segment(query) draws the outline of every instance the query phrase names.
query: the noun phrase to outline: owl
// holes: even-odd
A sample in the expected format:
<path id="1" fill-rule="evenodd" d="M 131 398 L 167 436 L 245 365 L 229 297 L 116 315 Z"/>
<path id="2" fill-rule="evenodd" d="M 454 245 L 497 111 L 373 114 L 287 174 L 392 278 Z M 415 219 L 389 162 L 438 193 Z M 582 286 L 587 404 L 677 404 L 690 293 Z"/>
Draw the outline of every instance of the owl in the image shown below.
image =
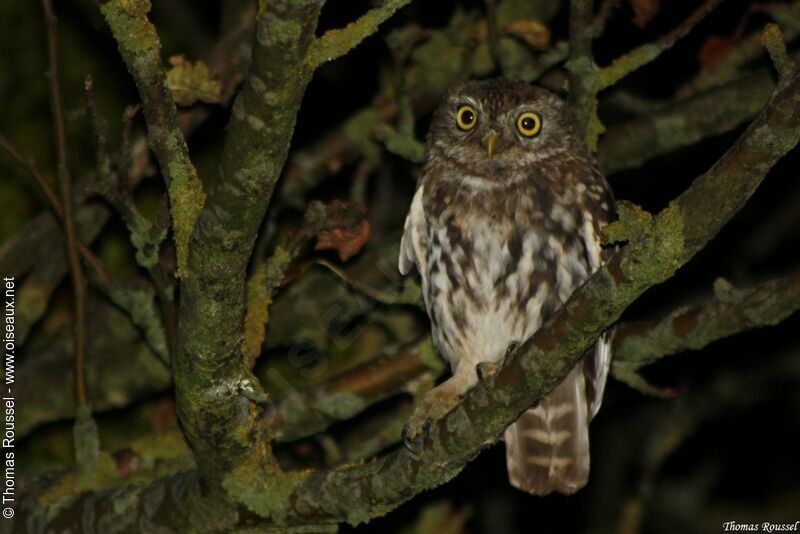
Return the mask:
<path id="1" fill-rule="evenodd" d="M 499 365 L 510 346 L 528 339 L 604 261 L 608 252 L 601 247 L 600 231 L 613 215 L 614 202 L 611 190 L 584 146 L 581 134 L 564 102 L 551 92 L 520 82 L 498 79 L 467 83 L 451 91 L 434 114 L 427 141 L 427 160 L 406 220 L 399 258 L 399 270 L 405 275 L 415 267 L 420 273 L 425 307 L 430 319 L 433 340 L 440 354 L 449 362 L 453 376 L 426 394 L 405 429 L 406 442 L 420 438 L 429 419 L 439 418 L 455 407 L 460 397 L 478 382 L 477 364 Z M 587 484 L 589 469 L 588 423 L 599 409 L 610 361 L 610 334 L 606 334 L 587 352 L 563 382 L 539 402 L 528 409 L 504 432 L 509 477 L 511 484 L 532 494 L 543 495 L 556 491 L 569 495 Z"/>

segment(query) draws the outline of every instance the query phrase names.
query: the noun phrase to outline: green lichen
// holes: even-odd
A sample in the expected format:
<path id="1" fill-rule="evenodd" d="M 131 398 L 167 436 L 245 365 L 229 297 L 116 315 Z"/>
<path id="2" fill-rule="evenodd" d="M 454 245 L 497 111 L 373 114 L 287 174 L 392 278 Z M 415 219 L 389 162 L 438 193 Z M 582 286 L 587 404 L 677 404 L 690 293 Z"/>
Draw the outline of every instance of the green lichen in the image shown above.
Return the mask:
<path id="1" fill-rule="evenodd" d="M 168 172 L 171 179 L 169 185 L 169 193 L 178 264 L 178 277 L 182 276 L 187 270 L 189 240 L 195 224 L 205 202 L 205 193 L 194 168 L 191 164 L 173 160 L 168 167 Z M 175 154 L 174 147 L 168 147 L 171 153 Z M 174 142 L 183 142 L 175 140 Z"/>
<path id="2" fill-rule="evenodd" d="M 147 16 L 151 7 L 149 2 L 145 0 L 113 0 L 99 7 L 111 28 L 120 49 L 135 55 L 150 55 L 150 60 L 158 59 L 160 44 L 157 34 L 153 25 L 148 21 Z"/>
<path id="3" fill-rule="evenodd" d="M 138 215 L 128 226 L 131 241 L 136 251 L 135 256 L 137 263 L 146 269 L 154 267 L 159 262 L 159 253 L 160 245 L 167 236 L 167 228 L 160 227 L 156 227 Z"/>
<path id="4" fill-rule="evenodd" d="M 314 42 L 307 53 L 306 62 L 312 69 L 326 62 L 342 56 L 358 45 L 367 37 L 377 31 L 378 27 L 398 10 L 408 4 L 412 0 L 388 0 L 380 7 L 372 9 L 355 21 L 348 24 L 345 28 L 329 30 L 321 37 Z"/>
<path id="5" fill-rule="evenodd" d="M 155 353 L 166 363 L 169 359 L 169 353 L 166 338 L 160 316 L 156 308 L 152 291 L 139 288 L 125 287 L 115 287 L 110 293 L 111 300 L 130 315 L 131 321 L 143 331 L 146 340 Z"/>
<path id="6" fill-rule="evenodd" d="M 765 27 L 761 37 L 761 42 L 768 52 L 776 69 L 781 77 L 787 76 L 794 69 L 794 63 L 787 52 L 783 34 L 779 26 L 774 23 L 768 23 Z"/>
<path id="7" fill-rule="evenodd" d="M 85 405 L 78 407 L 75 422 L 73 428 L 73 434 L 76 462 L 81 472 L 94 470 L 96 466 L 100 450 L 100 446 L 97 426 L 92 416 L 90 408 Z"/>
<path id="8" fill-rule="evenodd" d="M 618 216 L 618 220 L 613 222 L 605 227 L 602 231 L 603 236 L 610 244 L 630 241 L 644 233 L 647 226 L 651 224 L 652 220 L 652 215 L 644 210 L 639 206 L 627 201 L 622 200 L 617 202 L 616 207 Z"/>
<path id="9" fill-rule="evenodd" d="M 244 505 L 247 509 L 263 518 L 269 518 L 277 524 L 281 524 L 287 512 L 291 508 L 290 499 L 296 488 L 306 481 L 311 471 L 298 471 L 284 472 L 271 460 L 267 460 L 268 454 L 262 447 L 261 452 L 255 452 L 247 459 L 241 462 L 229 473 L 225 476 L 222 484 L 231 499 Z"/>
<path id="10" fill-rule="evenodd" d="M 363 398 L 347 391 L 340 391 L 326 397 L 324 402 L 319 404 L 318 408 L 320 412 L 335 419 L 342 420 L 347 418 L 362 411 L 367 405 Z"/>
<path id="11" fill-rule="evenodd" d="M 16 310 L 17 316 L 20 321 L 32 322 L 41 317 L 45 312 L 48 302 L 48 293 L 42 286 L 29 283 L 25 283 L 19 291 L 17 298 L 17 305 Z"/>

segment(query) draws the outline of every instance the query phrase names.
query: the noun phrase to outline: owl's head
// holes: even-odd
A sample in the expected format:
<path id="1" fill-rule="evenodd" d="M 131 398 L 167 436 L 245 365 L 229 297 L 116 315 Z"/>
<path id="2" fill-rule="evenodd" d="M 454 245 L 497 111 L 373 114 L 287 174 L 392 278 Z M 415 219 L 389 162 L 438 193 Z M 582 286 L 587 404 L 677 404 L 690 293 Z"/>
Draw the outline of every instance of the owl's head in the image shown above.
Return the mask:
<path id="1" fill-rule="evenodd" d="M 468 82 L 452 90 L 434 114 L 428 138 L 429 157 L 441 156 L 477 175 L 492 176 L 522 167 L 528 167 L 549 159 L 567 154 L 584 154 L 585 150 L 573 118 L 563 101 L 553 93 L 524 82 L 501 79 Z"/>

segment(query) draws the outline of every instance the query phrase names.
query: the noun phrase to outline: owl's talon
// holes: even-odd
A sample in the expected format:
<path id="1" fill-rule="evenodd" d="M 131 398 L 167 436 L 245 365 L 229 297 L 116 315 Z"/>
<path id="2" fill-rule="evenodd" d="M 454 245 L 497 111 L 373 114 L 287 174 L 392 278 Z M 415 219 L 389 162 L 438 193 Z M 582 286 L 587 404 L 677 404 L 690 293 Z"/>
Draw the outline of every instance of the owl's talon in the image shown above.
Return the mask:
<path id="1" fill-rule="evenodd" d="M 485 388 L 488 388 L 490 379 L 502 366 L 502 362 L 481 362 L 476 367 L 476 372 L 479 383 Z"/>
<path id="2" fill-rule="evenodd" d="M 414 457 L 418 457 L 422 450 L 425 441 L 429 433 L 430 424 L 430 420 L 422 421 L 421 428 L 416 420 L 415 422 L 413 417 L 403 428 L 402 433 L 403 442 L 405 447 Z"/>
<path id="3" fill-rule="evenodd" d="M 500 365 L 501 367 L 517 350 L 521 344 L 516 341 L 512 341 L 507 348 Z"/>

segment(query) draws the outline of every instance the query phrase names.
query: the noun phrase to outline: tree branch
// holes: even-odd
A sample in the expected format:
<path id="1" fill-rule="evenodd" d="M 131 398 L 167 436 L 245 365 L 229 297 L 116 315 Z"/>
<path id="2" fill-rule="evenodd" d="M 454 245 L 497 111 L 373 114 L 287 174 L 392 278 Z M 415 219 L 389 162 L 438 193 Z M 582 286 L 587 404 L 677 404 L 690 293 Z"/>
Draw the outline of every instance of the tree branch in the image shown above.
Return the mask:
<path id="1" fill-rule="evenodd" d="M 329 30 L 323 35 L 315 40 L 310 47 L 306 59 L 307 63 L 311 69 L 315 69 L 321 65 L 344 55 L 354 48 L 366 38 L 375 33 L 380 25 L 387 20 L 397 11 L 411 2 L 411 0 L 386 0 L 382 6 L 374 8 L 355 21 L 348 24 L 345 28 Z"/>
<path id="2" fill-rule="evenodd" d="M 86 314 L 86 291 L 83 270 L 80 262 L 78 240 L 76 233 L 74 214 L 74 205 L 67 156 L 67 146 L 58 73 L 56 18 L 50 0 L 42 0 L 47 32 L 48 49 L 50 72 L 50 87 L 54 127 L 56 141 L 58 174 L 61 192 L 63 223 L 73 288 L 75 315 L 74 331 L 75 341 L 75 377 L 79 407 L 88 405 L 85 380 Z M 40 185 L 47 183 L 42 181 Z"/>
<path id="3" fill-rule="evenodd" d="M 599 70 L 598 77 L 598 91 L 610 87 L 632 72 L 647 64 L 657 58 L 660 54 L 669 49 L 680 39 L 685 36 L 709 13 L 723 0 L 707 0 L 699 7 L 684 21 L 674 29 L 656 41 L 645 44 L 627 53 L 616 59 L 609 65 Z"/>
<path id="4" fill-rule="evenodd" d="M 322 1 L 283 0 L 270 3 L 257 19 L 250 69 L 241 91 L 234 102 L 225 140 L 218 178 L 210 190 L 191 237 L 188 266 L 181 287 L 178 349 L 173 363 L 179 416 L 200 465 L 213 489 L 220 490 L 220 477 L 249 450 L 265 445 L 260 429 L 255 423 L 260 417 L 260 408 L 246 399 L 241 392 L 260 390 L 241 351 L 245 304 L 246 270 L 259 228 L 285 160 L 300 103 L 313 71 L 306 65 L 306 55 L 313 40 Z"/>
<path id="5" fill-rule="evenodd" d="M 420 359 L 416 351 L 411 351 L 400 355 L 366 363 L 323 384 L 303 391 L 291 392 L 280 402 L 276 404 L 274 411 L 264 423 L 277 429 L 275 437 L 278 441 L 291 441 L 315 434 L 325 429 L 334 422 L 349 419 L 375 403 L 392 396 L 405 389 L 408 381 L 420 375 L 428 368 Z"/>
<path id="6" fill-rule="evenodd" d="M 751 329 L 780 323 L 800 308 L 800 272 L 789 276 L 739 288 L 733 288 L 720 279 L 716 284 L 714 295 L 693 304 L 681 306 L 660 319 L 623 324 L 618 330 L 614 353 L 614 368 L 634 371 L 665 356 L 688 350 L 699 350 L 714 341 Z"/>
<path id="7" fill-rule="evenodd" d="M 682 147 L 690 146 L 703 139 L 729 131 L 755 116 L 768 100 L 775 86 L 774 78 L 767 68 L 763 68 L 722 85 L 684 99 L 670 102 L 663 107 L 641 116 L 609 127 L 598 145 L 598 158 L 604 172 L 608 175 L 619 171 L 638 167 L 655 158 L 672 152 Z"/>
<path id="8" fill-rule="evenodd" d="M 178 123 L 176 108 L 168 85 L 160 54 L 160 43 L 155 28 L 147 18 L 151 3 L 146 0 L 111 0 L 107 2 L 100 2 L 100 8 L 111 30 L 120 52 L 136 84 L 141 99 L 148 130 L 148 144 L 155 154 L 168 187 L 178 260 L 178 272 L 180 276 L 185 268 L 188 251 L 188 240 L 205 197 L 202 185 L 190 159 L 185 139 Z"/>

